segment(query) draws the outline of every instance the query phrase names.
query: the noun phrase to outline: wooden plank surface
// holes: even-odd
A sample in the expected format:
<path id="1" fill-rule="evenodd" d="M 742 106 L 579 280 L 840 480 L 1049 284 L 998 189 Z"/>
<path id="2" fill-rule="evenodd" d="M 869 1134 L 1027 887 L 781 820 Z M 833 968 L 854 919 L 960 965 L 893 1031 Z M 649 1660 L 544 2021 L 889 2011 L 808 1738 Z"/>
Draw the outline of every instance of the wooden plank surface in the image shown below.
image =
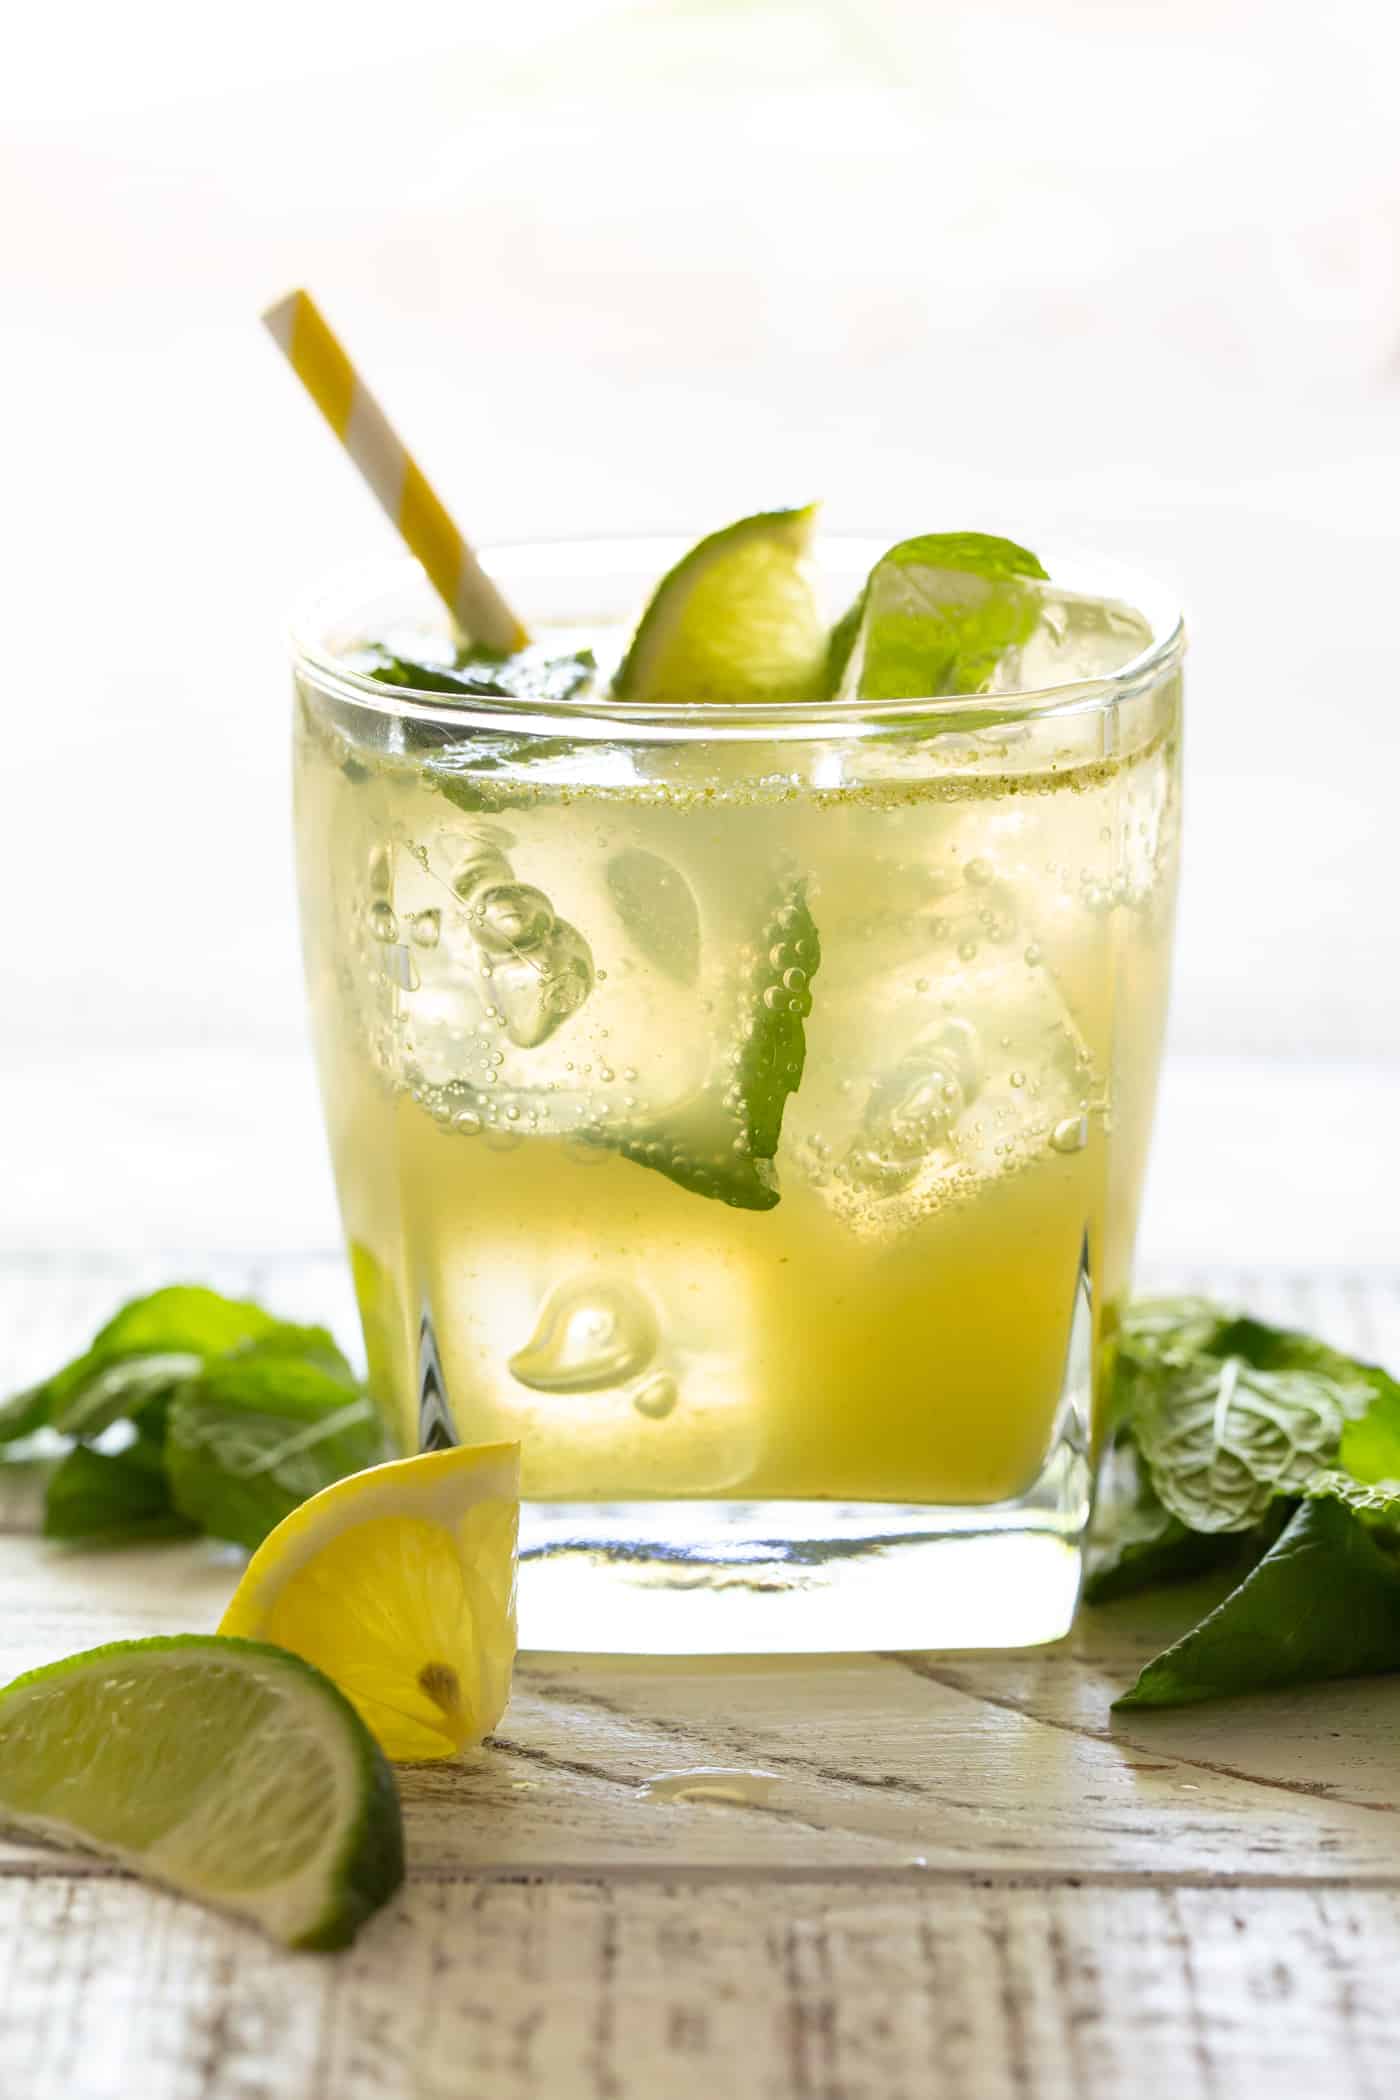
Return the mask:
<path id="1" fill-rule="evenodd" d="M 0 2089 L 9 2097 L 79 2095 L 88 2100 L 562 2100 L 1001 2100 L 1263 2100 L 1378 2100 L 1393 2088 L 1395 1963 L 1400 1947 L 1400 1898 L 1393 1892 L 1306 1889 L 1272 1892 L 945 1885 L 919 1892 L 826 1882 L 792 1885 L 438 1882 L 380 1918 L 338 1962 L 289 1956 L 188 1907 L 96 1875 L 0 1879 Z"/>
<path id="2" fill-rule="evenodd" d="M 1116 1879 L 1130 1875 L 1208 1882 L 1337 1881 L 1400 1886 L 1400 1765 L 1393 1748 L 1400 1686 L 1376 1679 L 1115 1723 L 1110 1698 L 1191 1609 L 1179 1598 L 1084 1614 L 1070 1642 L 1018 1655 L 654 1659 L 531 1655 L 521 1658 L 512 1700 L 497 1736 L 466 1762 L 404 1772 L 414 1873 L 752 1873 L 813 1875 L 835 1870 Z M 166 1547 L 95 1559 L 14 1537 L 0 1541 L 0 1671 L 6 1676 L 56 1655 L 125 1635 L 214 1627 L 239 1571 L 232 1555 L 210 1547 Z M 650 1800 L 642 1790 L 662 1775 L 698 1767 L 764 1774 L 761 1797 L 744 1804 Z M 0 1863 L 26 1850 L 0 1845 Z"/>
<path id="3" fill-rule="evenodd" d="M 760 2100 L 896 2100 L 918 2096 L 1371 2096 L 1389 2079 L 1400 2022 L 1391 2009 L 1400 1933 L 1400 1764 L 1394 1750 L 1400 1683 L 1376 1680 L 1115 1724 L 1109 1701 L 1191 1604 L 1189 1597 L 1083 1614 L 1070 1642 L 1023 1653 L 673 1660 L 527 1655 L 498 1737 L 462 1765 L 405 1771 L 410 1885 L 345 1958 L 288 1956 L 240 1928 L 79 1857 L 0 1839 L 0 2100 L 369 2100 L 625 2100 L 731 2091 Z M 0 1675 L 119 1634 L 213 1625 L 238 1573 L 238 1556 L 208 1544 L 93 1557 L 47 1546 L 31 1534 L 35 1482 L 0 1468 Z M 7 1385 L 51 1367 L 130 1291 L 181 1272 L 264 1293 L 287 1312 L 346 1320 L 340 1264 L 320 1256 L 262 1268 L 238 1262 L 19 1264 L 0 1280 Z M 1377 1354 L 1400 1358 L 1400 1292 L 1392 1275 L 1220 1277 L 1190 1277 Z M 766 1775 L 748 1802 L 657 1801 L 644 1790 L 658 1775 L 702 1765 Z"/>

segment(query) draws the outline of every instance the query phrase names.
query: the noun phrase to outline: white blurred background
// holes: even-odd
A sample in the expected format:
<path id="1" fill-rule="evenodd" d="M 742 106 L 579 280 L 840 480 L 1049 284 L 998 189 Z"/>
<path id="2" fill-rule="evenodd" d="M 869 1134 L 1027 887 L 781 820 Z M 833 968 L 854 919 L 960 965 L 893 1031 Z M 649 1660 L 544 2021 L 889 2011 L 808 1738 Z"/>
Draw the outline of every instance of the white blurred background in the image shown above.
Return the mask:
<path id="1" fill-rule="evenodd" d="M 1277 1258 L 1392 1260 L 1400 1031 L 1399 856 L 1400 8 L 1380 0 L 535 0 L 516 8 L 461 0 L 254 0 L 194 9 L 182 0 L 73 0 L 11 19 L 0 74 L 0 571 L 5 579 L 3 1113 L 0 1238 L 9 1246 L 329 1243 L 335 1229 L 305 1051 L 288 842 L 284 610 L 324 569 L 389 544 L 389 532 L 256 324 L 259 308 L 293 282 L 307 282 L 475 538 L 658 526 L 703 529 L 763 503 L 825 495 L 834 527 L 980 528 L 1099 549 L 1170 579 L 1191 618 L 1188 857 L 1167 1104 L 1147 1236 L 1153 1251 L 1190 1257 L 1203 1232 Z"/>

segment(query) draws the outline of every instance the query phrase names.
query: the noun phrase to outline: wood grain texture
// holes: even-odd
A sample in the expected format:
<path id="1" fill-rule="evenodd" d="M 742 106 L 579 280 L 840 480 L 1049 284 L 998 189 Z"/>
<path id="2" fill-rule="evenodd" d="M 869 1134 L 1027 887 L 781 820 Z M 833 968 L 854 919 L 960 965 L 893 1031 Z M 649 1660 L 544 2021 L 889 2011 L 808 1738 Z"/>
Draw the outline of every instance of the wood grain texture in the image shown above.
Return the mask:
<path id="1" fill-rule="evenodd" d="M 1388 2086 L 1400 2025 L 1391 2007 L 1400 1923 L 1400 1773 L 1393 1753 L 1400 1680 L 1373 1680 L 1115 1724 L 1111 1697 L 1197 1605 L 1188 1592 L 1082 1616 L 1070 1642 L 1025 1653 L 674 1660 L 528 1655 L 498 1736 L 463 1764 L 404 1771 L 410 1884 L 347 1957 L 291 1957 L 237 1926 L 84 1858 L 0 1837 L 0 2100 L 497 2100 L 677 2100 L 729 2091 L 747 2100 L 1197 2100 L 1368 2100 Z M 91 1557 L 34 1538 L 37 1478 L 0 1467 L 0 1676 L 117 1635 L 214 1625 L 238 1575 L 239 1556 L 209 1544 Z M 292 1316 L 344 1318 L 340 1264 L 319 1256 L 284 1264 L 32 1264 L 0 1281 L 16 1384 L 76 1347 L 124 1294 L 179 1271 L 262 1292 Z M 1390 1276 L 1206 1276 L 1162 1280 L 1218 1290 L 1379 1356 L 1400 1359 L 1400 1297 Z M 764 1799 L 746 1804 L 645 1801 L 638 1789 L 659 1773 L 697 1765 L 753 1767 L 773 1776 Z"/>
<path id="2" fill-rule="evenodd" d="M 0 1880 L 0 1929 L 11 1955 L 0 1975 L 0 2091 L 90 2100 L 562 2100 L 886 2100 L 1311 2100 L 1388 2095 L 1393 2073 L 1393 1977 L 1400 1950 L 1400 1897 L 1392 1892 L 1115 1889 L 853 1888 L 840 1882 L 738 1888 L 734 1885 L 456 1882 L 429 1886 L 376 1922 L 340 1961 L 288 1955 L 173 1900 L 114 1878 Z"/>
<path id="3" fill-rule="evenodd" d="M 404 1773 L 413 1867 L 426 1873 L 749 1871 L 803 1876 L 836 1870 L 1268 1881 L 1400 1880 L 1400 1775 L 1392 1752 L 1400 1684 L 1370 1680 L 1116 1724 L 1109 1701 L 1192 1607 L 1175 1596 L 1152 1607 L 1085 1613 L 1070 1643 L 1015 1655 L 656 1659 L 532 1655 L 521 1659 L 511 1703 L 496 1737 L 468 1761 Z M 13 1537 L 0 1540 L 0 1672 L 4 1675 L 123 1634 L 213 1628 L 238 1576 L 238 1557 L 212 1546 L 174 1546 L 96 1558 Z M 643 1801 L 638 1789 L 662 1772 L 694 1766 L 747 1767 L 775 1775 L 765 1798 L 747 1805 Z"/>

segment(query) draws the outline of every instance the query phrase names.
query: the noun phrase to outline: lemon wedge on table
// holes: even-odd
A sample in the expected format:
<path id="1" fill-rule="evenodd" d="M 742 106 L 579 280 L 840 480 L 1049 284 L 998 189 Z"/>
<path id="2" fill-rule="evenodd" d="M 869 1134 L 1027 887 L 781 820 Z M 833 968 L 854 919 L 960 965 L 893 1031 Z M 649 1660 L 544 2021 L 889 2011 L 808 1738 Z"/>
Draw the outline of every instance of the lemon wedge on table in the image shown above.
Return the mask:
<path id="1" fill-rule="evenodd" d="M 221 1623 L 220 1633 L 273 1643 L 311 1662 L 341 1689 L 391 1759 L 410 1761 L 450 1758 L 492 1730 L 505 1708 L 515 1652 L 515 1553 L 518 1523 L 518 1446 L 458 1447 L 385 1464 L 341 1479 L 305 1502 L 269 1534 L 252 1558 Z"/>

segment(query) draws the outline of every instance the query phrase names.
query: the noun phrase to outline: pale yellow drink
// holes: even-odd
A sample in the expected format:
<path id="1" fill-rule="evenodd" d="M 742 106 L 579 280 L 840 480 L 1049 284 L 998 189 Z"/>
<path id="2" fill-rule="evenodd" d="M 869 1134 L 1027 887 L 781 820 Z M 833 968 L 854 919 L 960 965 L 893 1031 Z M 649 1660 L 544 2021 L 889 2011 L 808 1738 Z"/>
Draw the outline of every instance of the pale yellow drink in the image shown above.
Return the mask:
<path id="1" fill-rule="evenodd" d="M 634 756 L 627 767 L 560 738 L 472 775 L 407 734 L 359 735 L 367 718 L 304 683 L 297 716 L 297 783 L 302 905 L 315 1034 L 338 1186 L 377 1392 L 414 1449 L 432 1352 L 452 1432 L 464 1440 L 520 1439 L 526 1497 L 556 1503 L 1006 1505 L 1031 1492 L 1064 1428 L 1076 1317 L 1088 1388 L 1128 1275 L 1165 1008 L 1177 831 L 1177 683 L 1173 672 L 1149 687 L 1105 740 L 1091 721 L 916 747 L 854 767 L 779 746 Z M 695 1192 L 634 1155 L 681 1124 L 744 1013 L 741 962 L 777 928 L 766 985 L 801 1023 L 806 1063 L 784 1105 L 767 1209 Z M 562 1015 L 546 1015 L 553 975 Z"/>

